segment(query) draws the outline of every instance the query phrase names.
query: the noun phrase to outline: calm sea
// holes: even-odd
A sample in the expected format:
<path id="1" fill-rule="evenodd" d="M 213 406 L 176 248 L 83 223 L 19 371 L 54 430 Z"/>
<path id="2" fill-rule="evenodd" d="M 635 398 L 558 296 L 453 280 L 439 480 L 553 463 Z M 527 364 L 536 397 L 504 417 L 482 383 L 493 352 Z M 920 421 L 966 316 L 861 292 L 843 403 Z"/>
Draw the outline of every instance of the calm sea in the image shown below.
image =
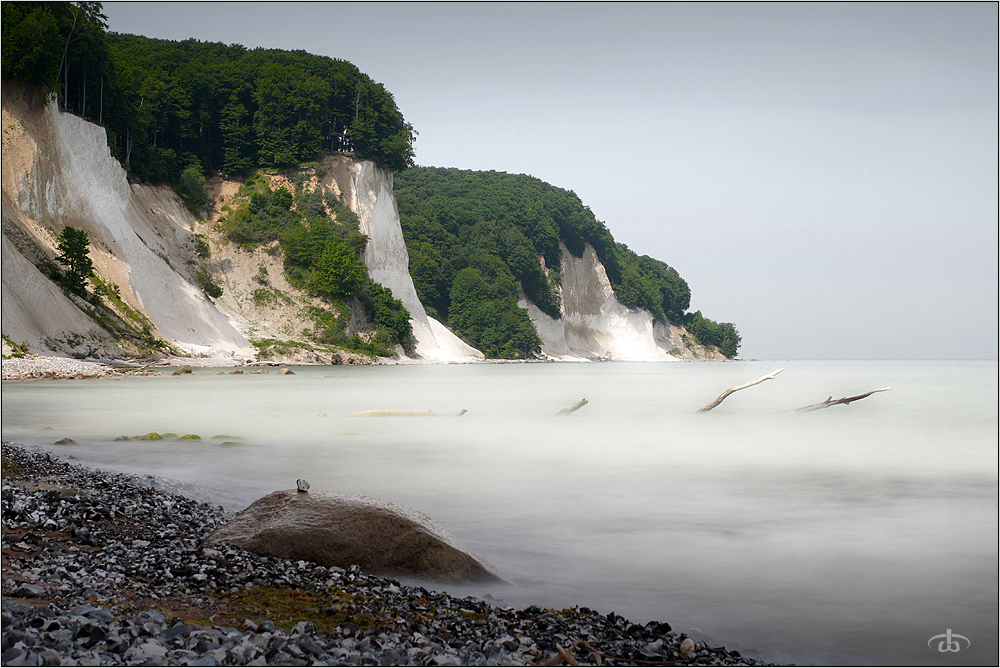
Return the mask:
<path id="1" fill-rule="evenodd" d="M 191 376 L 3 384 L 3 438 L 50 451 L 96 467 L 158 477 L 166 487 L 237 511 L 272 490 L 290 488 L 302 477 L 314 488 L 364 494 L 412 506 L 434 517 L 514 584 L 450 590 L 459 595 L 490 595 L 512 606 L 583 607 L 616 612 L 640 623 L 656 618 L 698 638 L 773 662 L 864 665 L 996 665 L 998 661 L 998 366 L 992 362 L 787 362 L 530 364 L 295 368 L 296 375 L 214 376 L 203 368 Z M 848 406 L 795 415 L 797 407 L 883 387 L 893 388 Z M 725 389 L 784 367 L 777 378 L 734 394 L 709 414 L 696 412 Z M 341 417 L 373 409 L 467 413 L 461 417 Z M 112 439 L 152 432 L 201 435 L 202 441 L 117 442 Z M 590 403 L 569 417 L 554 414 L 581 396 Z M 68 436 L 79 446 L 51 445 Z"/>

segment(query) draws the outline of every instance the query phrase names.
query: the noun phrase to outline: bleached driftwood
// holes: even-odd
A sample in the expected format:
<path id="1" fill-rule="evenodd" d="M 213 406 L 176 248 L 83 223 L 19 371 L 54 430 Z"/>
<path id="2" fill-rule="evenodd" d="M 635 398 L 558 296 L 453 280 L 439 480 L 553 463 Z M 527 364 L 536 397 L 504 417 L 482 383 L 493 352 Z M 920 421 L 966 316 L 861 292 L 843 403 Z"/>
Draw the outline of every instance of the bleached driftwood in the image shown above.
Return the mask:
<path id="1" fill-rule="evenodd" d="M 849 397 L 844 397 L 833 401 L 832 395 L 826 400 L 822 402 L 797 409 L 792 412 L 807 412 L 822 409 L 841 404 L 848 405 L 853 402 L 867 397 L 875 393 L 887 391 L 892 388 L 887 387 L 872 390 L 866 393 Z"/>
<path id="2" fill-rule="evenodd" d="M 570 666 L 580 666 L 580 664 L 570 652 L 570 651 L 558 644 L 555 645 L 557 653 L 541 665 L 546 667 L 557 666 L 564 663 Z M 576 644 L 574 644 L 571 648 L 575 648 Z"/>
<path id="3" fill-rule="evenodd" d="M 589 403 L 587 399 L 582 396 L 580 399 L 565 407 L 558 412 L 557 415 L 568 415 L 578 410 Z"/>
<path id="4" fill-rule="evenodd" d="M 463 409 L 457 413 L 452 415 L 441 415 L 429 410 L 421 412 L 392 410 L 372 410 L 349 414 L 343 417 L 377 417 L 400 416 L 422 416 L 445 417 L 458 417 L 464 415 L 468 410 Z"/>
<path id="5" fill-rule="evenodd" d="M 774 378 L 785 369 L 779 368 L 769 374 L 753 380 L 731 388 L 722 393 L 715 401 L 699 409 L 699 412 L 709 411 L 716 407 L 731 394 L 737 391 L 742 390 Z"/>

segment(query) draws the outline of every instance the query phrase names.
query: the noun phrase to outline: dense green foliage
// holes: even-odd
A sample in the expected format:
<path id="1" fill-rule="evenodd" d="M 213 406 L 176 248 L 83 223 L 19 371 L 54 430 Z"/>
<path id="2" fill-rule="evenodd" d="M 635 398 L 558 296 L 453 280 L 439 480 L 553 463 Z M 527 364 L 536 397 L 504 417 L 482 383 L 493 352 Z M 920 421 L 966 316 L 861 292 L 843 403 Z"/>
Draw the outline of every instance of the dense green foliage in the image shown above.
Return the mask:
<path id="1" fill-rule="evenodd" d="M 690 289 L 674 269 L 648 256 L 638 256 L 622 244 L 616 243 L 608 230 L 572 191 L 563 190 L 530 176 L 436 168 L 415 168 L 396 176 L 395 189 L 405 236 L 411 257 L 411 272 L 422 300 L 440 316 L 447 318 L 450 285 L 458 271 L 472 264 L 471 255 L 481 253 L 500 258 L 532 302 L 552 317 L 559 318 L 559 301 L 553 285 L 558 284 L 561 265 L 560 240 L 575 257 L 582 257 L 586 243 L 591 245 L 604 265 L 617 297 L 626 306 L 650 310 L 656 318 L 679 322 L 690 302 Z M 547 279 L 539 261 L 540 256 L 549 272 Z"/>
<path id="2" fill-rule="evenodd" d="M 76 229 L 72 227 L 66 227 L 62 232 L 58 241 L 59 253 L 55 260 L 66 268 L 60 274 L 61 282 L 72 292 L 82 296 L 86 296 L 86 283 L 93 273 L 93 263 L 89 256 L 89 237 L 86 231 Z"/>
<path id="3" fill-rule="evenodd" d="M 410 259 L 410 272 L 418 293 L 428 313 L 447 322 L 455 332 L 490 356 L 509 356 L 503 345 L 492 343 L 514 335 L 514 350 L 532 350 L 526 339 L 524 311 L 516 306 L 518 285 L 541 310 L 556 319 L 561 314 L 558 293 L 562 256 L 560 241 L 575 257 L 581 257 L 589 243 L 603 264 L 619 301 L 628 307 L 647 309 L 656 318 L 684 324 L 690 301 L 690 288 L 674 269 L 650 256 L 639 256 L 623 244 L 616 243 L 607 228 L 575 194 L 526 175 L 420 167 L 395 175 L 395 190 Z M 725 355 L 734 356 L 740 339 L 731 325 L 718 325 L 698 314 L 701 343 L 721 346 L 726 343 Z M 473 310 L 465 293 L 477 285 L 476 302 L 484 306 Z M 469 269 L 476 269 L 480 278 L 474 281 Z"/>
<path id="4" fill-rule="evenodd" d="M 259 166 L 283 168 L 314 160 L 325 151 L 348 151 L 398 170 L 412 165 L 414 130 L 402 117 L 390 93 L 350 63 L 300 51 L 267 50 L 189 40 L 178 42 L 107 32 L 100 2 L 3 2 L 3 76 L 57 91 L 61 107 L 107 127 L 113 153 L 131 174 L 148 181 L 178 185 L 183 171 L 194 164 L 204 174 L 220 171 L 244 175 Z"/>
<path id="5" fill-rule="evenodd" d="M 329 316 L 312 313 L 316 326 L 313 335 L 318 342 L 342 346 L 372 354 L 389 354 L 392 344 L 410 345 L 412 334 L 408 311 L 387 289 L 371 280 L 365 266 L 358 257 L 368 240 L 360 231 L 358 218 L 341 200 L 328 193 L 325 197 L 319 190 L 308 190 L 299 185 L 294 193 L 285 188 L 271 189 L 263 176 L 256 175 L 245 182 L 226 215 L 220 222 L 229 240 L 247 248 L 278 240 L 283 254 L 286 275 L 293 286 L 324 298 L 331 302 L 336 310 L 347 312 L 342 300 L 356 298 L 371 312 L 378 331 L 375 336 L 377 346 L 362 346 L 360 339 L 346 335 L 346 316 L 343 312 Z M 266 273 L 257 282 L 266 283 Z"/>
<path id="6" fill-rule="evenodd" d="M 703 317 L 699 310 L 694 313 L 685 315 L 684 324 L 695 337 L 697 341 L 705 345 L 712 345 L 717 346 L 722 354 L 729 358 L 735 358 L 741 343 L 741 338 L 733 323 L 718 323 Z"/>
<path id="7" fill-rule="evenodd" d="M 208 194 L 206 188 L 206 180 L 200 168 L 196 165 L 191 165 L 181 173 L 178 184 L 174 188 L 178 195 L 192 214 L 198 216 L 202 214 L 203 209 L 208 202 Z"/>
<path id="8" fill-rule="evenodd" d="M 4 79 L 18 80 L 56 92 L 63 107 L 70 105 L 80 114 L 83 109 L 100 117 L 103 83 L 109 81 L 114 67 L 105 33 L 107 17 L 101 13 L 102 5 L 97 2 L 3 2 L 2 7 L 2 67 Z"/>
<path id="9" fill-rule="evenodd" d="M 502 271 L 499 263 L 493 263 L 492 271 L 481 272 L 479 268 L 471 266 L 459 271 L 451 287 L 451 327 L 470 344 L 483 352 L 486 356 L 496 358 L 527 358 L 540 351 L 541 341 L 525 310 L 518 307 L 516 286 L 511 278 Z"/>
<path id="10" fill-rule="evenodd" d="M 196 271 L 196 281 L 208 297 L 216 299 L 222 296 L 223 290 L 221 286 L 216 283 L 208 265 L 203 265 Z"/>

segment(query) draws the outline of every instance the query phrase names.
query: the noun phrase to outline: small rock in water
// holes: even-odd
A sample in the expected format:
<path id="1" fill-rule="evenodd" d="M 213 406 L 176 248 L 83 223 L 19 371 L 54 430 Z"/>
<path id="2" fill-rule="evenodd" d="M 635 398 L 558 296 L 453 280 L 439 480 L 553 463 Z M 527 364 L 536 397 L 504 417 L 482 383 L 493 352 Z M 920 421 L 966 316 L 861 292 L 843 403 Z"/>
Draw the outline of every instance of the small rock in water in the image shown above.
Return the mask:
<path id="1" fill-rule="evenodd" d="M 295 375 L 294 372 L 287 368 L 282 368 L 276 373 L 279 375 Z"/>
<path id="2" fill-rule="evenodd" d="M 76 441 L 70 438 L 64 438 L 54 442 L 55 445 L 79 445 Z"/>

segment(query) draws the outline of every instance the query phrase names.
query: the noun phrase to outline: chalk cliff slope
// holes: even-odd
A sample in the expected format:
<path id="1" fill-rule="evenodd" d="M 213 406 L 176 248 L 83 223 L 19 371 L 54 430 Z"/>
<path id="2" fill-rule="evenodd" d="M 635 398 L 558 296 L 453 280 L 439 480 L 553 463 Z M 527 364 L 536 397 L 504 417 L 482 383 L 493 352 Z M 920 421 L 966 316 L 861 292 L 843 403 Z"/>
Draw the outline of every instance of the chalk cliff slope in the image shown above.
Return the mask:
<path id="1" fill-rule="evenodd" d="M 416 293 L 409 271 L 409 259 L 399 219 L 398 209 L 394 193 L 392 172 L 369 161 L 356 161 L 344 156 L 335 155 L 325 158 L 331 166 L 339 187 L 351 209 L 357 214 L 361 222 L 361 232 L 370 238 L 364 253 L 364 260 L 372 279 L 391 290 L 395 298 L 401 300 L 411 315 L 411 323 L 417 344 L 417 354 L 423 358 L 440 361 L 454 361 L 483 359 L 482 353 L 466 344 L 435 319 L 428 316 Z"/>
<path id="2" fill-rule="evenodd" d="M 120 295 L 119 310 L 133 310 L 133 321 L 145 320 L 151 336 L 167 341 L 180 351 L 196 355 L 253 356 L 254 350 L 194 283 L 190 264 L 194 239 L 189 227 L 192 218 L 169 189 L 129 184 L 119 163 L 109 154 L 104 129 L 58 109 L 54 104 L 44 104 L 40 94 L 15 84 L 3 85 L 3 165 L 4 291 L 3 332 L 34 344 L 33 350 L 63 353 L 115 354 L 115 346 L 92 327 L 84 326 L 75 315 L 57 323 L 48 322 L 46 313 L 65 312 L 66 299 L 58 290 L 39 287 L 41 275 L 12 269 L 23 265 L 16 256 L 33 255 L 36 261 L 55 256 L 56 237 L 67 225 L 87 231 L 91 242 L 90 253 L 98 277 Z"/>
<path id="3" fill-rule="evenodd" d="M 561 319 L 553 319 L 523 295 L 518 305 L 527 309 L 542 341 L 542 354 L 558 360 L 672 361 L 682 359 L 725 359 L 721 353 L 696 343 L 683 327 L 655 320 L 649 311 L 629 309 L 617 300 L 603 265 L 591 244 L 586 244 L 582 258 L 575 258 L 562 243 L 562 278 L 559 290 L 561 301 Z"/>

